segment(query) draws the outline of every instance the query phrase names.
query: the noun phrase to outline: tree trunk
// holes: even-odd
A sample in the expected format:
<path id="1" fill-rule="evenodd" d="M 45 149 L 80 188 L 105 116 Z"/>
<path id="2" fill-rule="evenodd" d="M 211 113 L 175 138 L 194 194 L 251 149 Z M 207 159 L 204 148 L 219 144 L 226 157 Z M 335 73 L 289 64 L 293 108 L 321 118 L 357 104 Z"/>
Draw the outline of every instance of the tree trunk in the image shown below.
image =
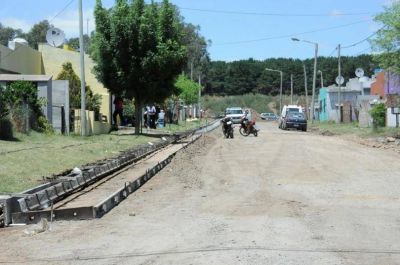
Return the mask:
<path id="1" fill-rule="evenodd" d="M 139 135 L 140 133 L 140 127 L 142 119 L 142 102 L 139 102 L 141 101 L 135 99 L 135 135 Z"/>

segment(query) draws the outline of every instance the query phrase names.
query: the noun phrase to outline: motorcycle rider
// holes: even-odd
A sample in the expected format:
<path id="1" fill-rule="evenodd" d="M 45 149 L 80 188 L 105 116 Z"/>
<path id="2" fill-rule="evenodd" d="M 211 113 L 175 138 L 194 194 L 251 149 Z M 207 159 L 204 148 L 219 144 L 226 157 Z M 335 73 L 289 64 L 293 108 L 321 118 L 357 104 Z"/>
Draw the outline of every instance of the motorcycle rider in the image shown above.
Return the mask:
<path id="1" fill-rule="evenodd" d="M 248 131 L 249 133 L 252 124 L 251 119 L 251 113 L 250 111 L 246 109 L 245 112 L 246 113 L 242 116 L 242 120 L 244 124 L 246 127 L 246 131 Z"/>
<path id="2" fill-rule="evenodd" d="M 227 116 L 222 119 L 221 118 L 222 127 L 222 131 L 225 137 L 228 138 L 233 138 L 233 134 L 232 119 L 232 118 Z"/>

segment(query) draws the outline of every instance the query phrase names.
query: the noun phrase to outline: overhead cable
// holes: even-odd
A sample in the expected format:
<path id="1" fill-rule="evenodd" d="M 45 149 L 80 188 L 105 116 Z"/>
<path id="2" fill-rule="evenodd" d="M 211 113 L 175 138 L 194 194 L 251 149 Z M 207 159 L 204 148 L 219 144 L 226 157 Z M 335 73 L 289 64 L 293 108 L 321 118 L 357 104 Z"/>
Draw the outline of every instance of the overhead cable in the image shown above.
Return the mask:
<path id="1" fill-rule="evenodd" d="M 381 28 L 371 34 L 365 38 L 350 45 L 343 46 L 342 49 L 344 49 L 356 46 L 368 40 L 374 36 L 380 31 L 386 27 L 387 26 L 385 26 Z"/>
<path id="2" fill-rule="evenodd" d="M 371 15 L 374 13 L 370 12 L 348 13 L 342 13 L 320 14 L 312 14 L 290 13 L 273 13 L 251 12 L 236 11 L 224 10 L 204 9 L 194 8 L 180 7 L 180 9 L 184 10 L 201 12 L 212 13 L 224 14 L 237 15 L 247 15 L 264 16 L 285 17 L 321 17 L 350 16 L 354 16 Z"/>
<path id="3" fill-rule="evenodd" d="M 362 23 L 366 23 L 364 22 L 369 21 L 372 19 L 365 19 L 363 20 L 337 26 L 330 27 L 307 31 L 303 32 L 295 33 L 284 35 L 269 37 L 262 38 L 258 39 L 249 40 L 237 41 L 233 42 L 217 43 L 213 44 L 213 46 L 217 46 L 232 45 L 250 43 L 255 42 L 259 42 L 269 40 L 280 39 L 289 38 L 295 36 L 313 33 L 327 31 L 335 29 L 340 28 L 346 27 Z"/>

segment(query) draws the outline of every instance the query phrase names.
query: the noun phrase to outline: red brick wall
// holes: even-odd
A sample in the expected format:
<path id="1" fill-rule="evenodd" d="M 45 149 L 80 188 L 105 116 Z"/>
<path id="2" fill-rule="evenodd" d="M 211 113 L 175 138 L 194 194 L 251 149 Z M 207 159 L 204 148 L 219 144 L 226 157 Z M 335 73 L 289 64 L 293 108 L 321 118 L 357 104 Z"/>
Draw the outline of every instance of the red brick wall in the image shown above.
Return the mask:
<path id="1" fill-rule="evenodd" d="M 371 95 L 378 95 L 382 97 L 384 97 L 384 88 L 385 76 L 384 72 L 382 72 L 378 74 L 376 78 L 376 82 L 373 83 L 371 87 Z"/>

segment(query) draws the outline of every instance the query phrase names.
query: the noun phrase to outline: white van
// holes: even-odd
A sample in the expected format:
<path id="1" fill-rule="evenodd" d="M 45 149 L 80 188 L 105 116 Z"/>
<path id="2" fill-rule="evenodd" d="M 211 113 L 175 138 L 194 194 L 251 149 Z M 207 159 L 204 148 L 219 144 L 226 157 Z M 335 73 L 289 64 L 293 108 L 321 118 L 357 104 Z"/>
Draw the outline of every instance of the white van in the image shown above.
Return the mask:
<path id="1" fill-rule="evenodd" d="M 302 106 L 294 105 L 284 105 L 283 109 L 282 110 L 281 115 L 279 119 L 279 123 L 278 127 L 281 128 L 282 128 L 282 124 L 283 120 L 289 112 L 294 112 L 303 113 L 303 108 Z"/>

